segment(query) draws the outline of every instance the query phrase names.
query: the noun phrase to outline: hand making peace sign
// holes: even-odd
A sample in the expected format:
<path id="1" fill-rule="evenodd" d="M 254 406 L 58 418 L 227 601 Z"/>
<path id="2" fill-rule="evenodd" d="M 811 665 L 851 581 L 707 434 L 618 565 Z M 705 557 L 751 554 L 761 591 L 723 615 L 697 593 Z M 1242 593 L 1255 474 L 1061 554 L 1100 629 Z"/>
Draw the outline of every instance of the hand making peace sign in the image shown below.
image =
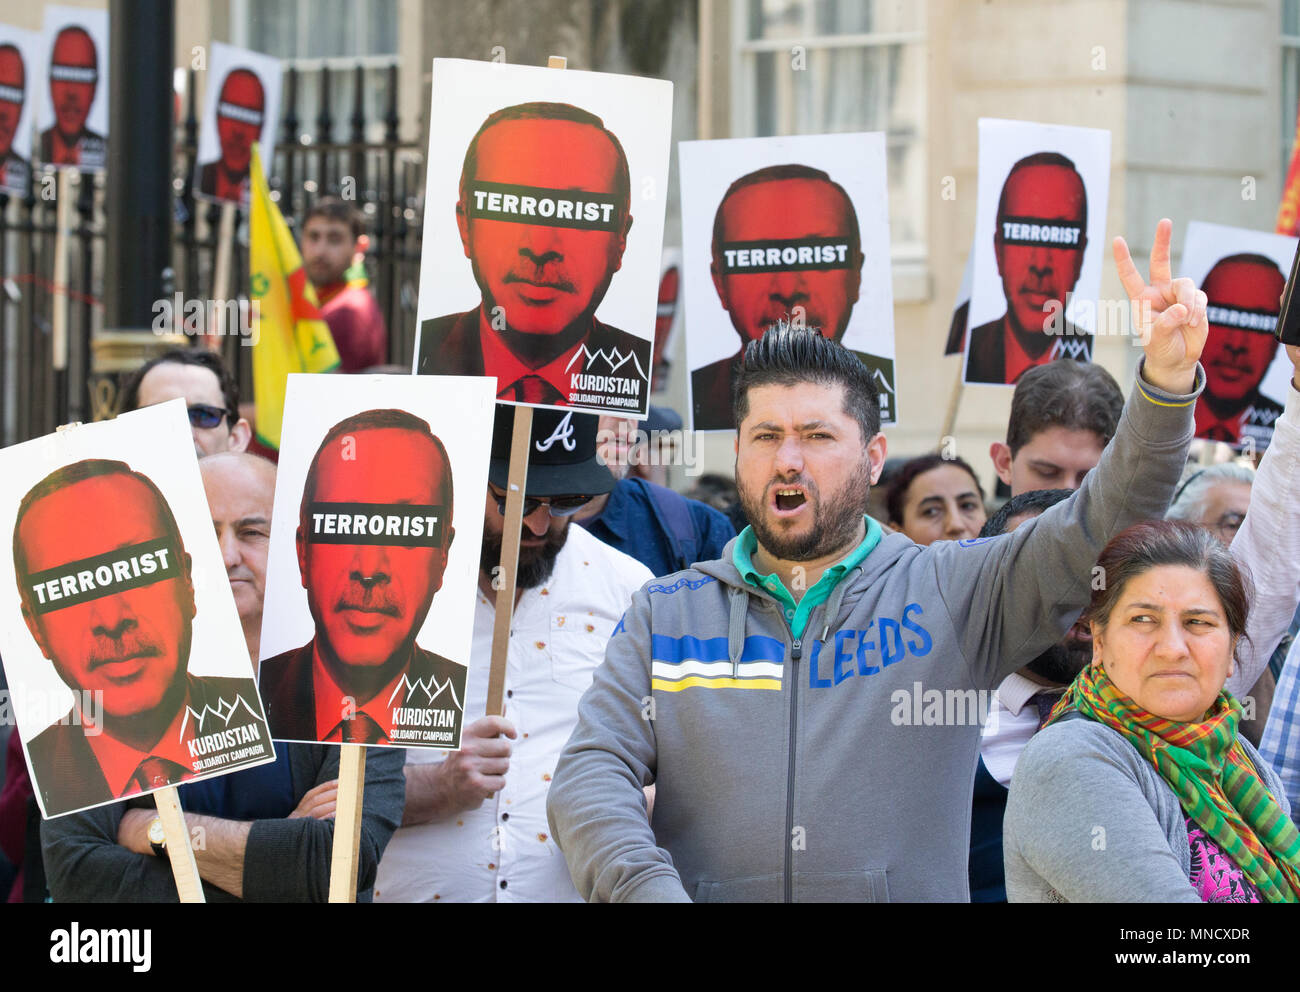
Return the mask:
<path id="1" fill-rule="evenodd" d="M 1189 394 L 1195 386 L 1195 370 L 1206 341 L 1208 326 L 1206 316 L 1207 296 L 1188 278 L 1172 279 L 1170 264 L 1171 221 L 1163 218 L 1158 224 L 1149 264 L 1151 284 L 1145 283 L 1131 257 L 1127 244 L 1121 236 L 1114 239 L 1113 250 L 1119 276 L 1132 305 L 1134 330 L 1142 340 L 1146 359 L 1141 376 L 1150 384 L 1174 394 Z"/>

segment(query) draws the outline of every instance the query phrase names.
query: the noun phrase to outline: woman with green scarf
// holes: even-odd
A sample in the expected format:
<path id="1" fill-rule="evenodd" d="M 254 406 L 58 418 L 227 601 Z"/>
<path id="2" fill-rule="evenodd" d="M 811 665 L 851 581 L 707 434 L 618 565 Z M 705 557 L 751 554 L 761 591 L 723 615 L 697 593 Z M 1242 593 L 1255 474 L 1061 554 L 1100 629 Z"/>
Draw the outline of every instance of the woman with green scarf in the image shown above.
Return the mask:
<path id="1" fill-rule="evenodd" d="M 1226 549 L 1210 532 L 1176 520 L 1139 524 L 1117 535 L 1101 553 L 1087 617 L 1093 637 L 1093 658 L 1022 753 L 1013 776 L 1004 824 L 1007 894 L 1011 902 L 1112 901 L 1300 902 L 1300 839 L 1278 777 L 1236 731 L 1243 706 L 1223 689 L 1245 629 L 1249 598 L 1245 580 Z"/>

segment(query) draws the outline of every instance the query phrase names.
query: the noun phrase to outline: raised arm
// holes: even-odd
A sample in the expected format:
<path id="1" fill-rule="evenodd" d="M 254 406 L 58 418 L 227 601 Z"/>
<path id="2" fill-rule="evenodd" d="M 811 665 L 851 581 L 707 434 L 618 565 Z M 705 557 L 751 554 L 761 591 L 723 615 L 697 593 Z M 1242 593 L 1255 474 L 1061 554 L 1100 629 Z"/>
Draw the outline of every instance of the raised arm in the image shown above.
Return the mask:
<path id="1" fill-rule="evenodd" d="M 1255 589 L 1247 624 L 1248 639 L 1239 647 L 1237 668 L 1224 687 L 1235 696 L 1242 697 L 1254 686 L 1289 626 L 1300 598 L 1300 528 L 1294 514 L 1296 494 L 1300 488 L 1300 348 L 1287 346 L 1287 352 L 1296 370 L 1288 390 L 1283 414 L 1275 422 L 1274 433 L 1251 488 L 1249 510 L 1231 544 L 1232 557 L 1250 574 Z"/>
<path id="2" fill-rule="evenodd" d="M 1112 537 L 1134 523 L 1164 515 L 1184 465 L 1193 430 L 1193 407 L 1204 380 L 1197 363 L 1206 337 L 1205 297 L 1188 279 L 1169 279 L 1170 222 L 1160 221 L 1151 255 L 1152 284 L 1143 283 L 1122 239 L 1115 239 L 1115 255 L 1120 277 L 1134 307 L 1134 332 L 1143 342 L 1144 358 L 1114 437 L 1078 492 L 1007 536 L 972 542 L 942 542 L 932 546 L 933 564 L 975 685 L 991 688 L 1058 640 L 1086 605 L 1094 583 L 1106 580 L 1092 571 L 1101 550 Z"/>

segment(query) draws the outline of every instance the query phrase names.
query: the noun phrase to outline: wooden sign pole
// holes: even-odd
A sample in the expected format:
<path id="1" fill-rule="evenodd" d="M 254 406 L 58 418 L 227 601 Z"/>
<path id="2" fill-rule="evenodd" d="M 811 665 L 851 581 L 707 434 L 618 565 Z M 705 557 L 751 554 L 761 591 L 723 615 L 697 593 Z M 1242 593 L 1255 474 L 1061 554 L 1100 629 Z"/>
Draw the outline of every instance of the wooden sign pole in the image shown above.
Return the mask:
<path id="1" fill-rule="evenodd" d="M 212 321 L 208 329 L 207 348 L 220 351 L 222 334 L 226 329 L 220 326 L 226 315 L 226 302 L 231 296 L 231 263 L 237 215 L 237 205 L 232 202 L 223 202 L 221 209 L 214 265 Z"/>
<path id="2" fill-rule="evenodd" d="M 58 170 L 56 193 L 56 232 L 54 252 L 53 279 L 54 284 L 52 324 L 52 365 L 56 371 L 65 371 L 68 365 L 69 261 L 68 241 L 73 207 L 72 180 L 77 171 L 70 167 L 63 167 Z"/>
<path id="3" fill-rule="evenodd" d="M 952 437 L 956 418 L 964 388 L 963 371 L 964 355 L 959 355 L 959 360 L 956 379 L 951 390 L 948 405 L 942 427 L 941 437 Z"/>
<path id="4" fill-rule="evenodd" d="M 187 826 L 175 786 L 169 786 L 155 792 L 153 796 L 165 836 L 165 845 L 181 903 L 204 903 L 205 900 Z"/>
<path id="5" fill-rule="evenodd" d="M 507 490 L 503 529 L 502 555 L 494 587 L 496 591 L 494 626 L 485 715 L 503 715 L 505 673 L 516 592 L 516 577 L 526 486 L 529 448 L 533 417 L 533 407 L 515 406 L 507 482 Z M 552 55 L 548 59 L 548 68 L 564 70 L 568 64 L 565 57 Z"/>
<path id="6" fill-rule="evenodd" d="M 365 745 L 346 743 L 341 745 L 340 762 L 328 901 L 332 903 L 352 903 L 356 901 L 359 851 L 364 790 L 366 751 Z"/>
<path id="7" fill-rule="evenodd" d="M 496 592 L 494 627 L 487 696 L 486 715 L 503 715 L 504 685 L 509 640 L 515 602 L 516 576 L 526 488 L 529 449 L 533 417 L 533 407 L 515 406 L 508 476 L 501 559 Z"/>

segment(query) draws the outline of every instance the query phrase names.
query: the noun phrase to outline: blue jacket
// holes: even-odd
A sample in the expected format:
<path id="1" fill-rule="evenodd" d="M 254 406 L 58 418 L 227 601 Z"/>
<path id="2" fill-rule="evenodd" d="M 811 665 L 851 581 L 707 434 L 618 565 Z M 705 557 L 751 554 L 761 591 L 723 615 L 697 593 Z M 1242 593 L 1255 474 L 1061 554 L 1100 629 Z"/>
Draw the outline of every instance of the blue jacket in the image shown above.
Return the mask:
<path id="1" fill-rule="evenodd" d="M 696 562 L 721 558 L 723 548 L 736 532 L 725 515 L 704 503 L 684 497 L 672 490 L 638 478 L 629 478 L 617 482 L 602 513 L 598 516 L 581 522 L 588 531 L 605 543 L 645 564 L 655 576 L 663 576 L 689 567 Z"/>

